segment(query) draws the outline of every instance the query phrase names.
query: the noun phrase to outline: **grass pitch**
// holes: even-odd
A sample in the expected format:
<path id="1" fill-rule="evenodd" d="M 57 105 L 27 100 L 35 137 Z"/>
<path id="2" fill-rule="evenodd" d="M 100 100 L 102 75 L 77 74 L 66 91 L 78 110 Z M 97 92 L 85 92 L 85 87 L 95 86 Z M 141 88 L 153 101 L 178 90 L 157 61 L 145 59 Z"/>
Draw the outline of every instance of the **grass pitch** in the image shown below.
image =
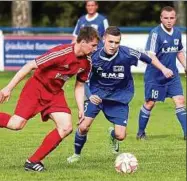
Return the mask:
<path id="1" fill-rule="evenodd" d="M 114 168 L 114 161 L 116 156 L 110 153 L 108 142 L 107 131 L 110 124 L 104 117 L 102 113 L 100 113 L 93 124 L 88 136 L 88 140 L 82 152 L 81 162 L 69 165 L 65 159 L 73 153 L 73 148 L 74 134 L 76 129 L 77 111 L 75 100 L 73 95 L 74 85 L 74 79 L 70 80 L 65 86 L 68 102 L 72 110 L 74 126 L 74 132 L 61 143 L 55 151 L 54 151 L 43 161 L 47 170 L 43 173 L 29 172 L 24 171 L 23 165 L 28 156 L 30 156 L 40 144 L 47 133 L 54 128 L 52 120 L 45 123 L 40 121 L 40 114 L 30 120 L 24 129 L 17 132 L 4 129 L 0 129 L 0 181 L 53 181 L 114 181 L 186 181 L 186 143 L 183 139 L 182 130 L 176 118 L 175 113 L 174 106 L 171 100 L 167 99 L 164 103 L 158 103 L 152 112 L 151 118 L 147 129 L 148 141 L 139 141 L 135 140 L 137 129 L 139 109 L 143 103 L 144 96 L 143 89 L 143 78 L 142 74 L 134 74 L 135 86 L 135 95 L 133 100 L 130 105 L 130 113 L 128 127 L 128 135 L 125 141 L 121 142 L 120 147 L 120 152 L 131 152 L 136 156 L 139 162 L 139 167 L 136 173 L 127 175 L 117 173 Z M 24 83 L 20 83 L 13 92 L 10 101 L 0 106 L 0 112 L 4 112 L 13 113 L 19 95 Z M 4 72 L 0 74 L 0 88 L 6 85 L 15 73 L 13 72 Z M 182 74 L 183 87 L 186 87 L 185 79 Z"/>

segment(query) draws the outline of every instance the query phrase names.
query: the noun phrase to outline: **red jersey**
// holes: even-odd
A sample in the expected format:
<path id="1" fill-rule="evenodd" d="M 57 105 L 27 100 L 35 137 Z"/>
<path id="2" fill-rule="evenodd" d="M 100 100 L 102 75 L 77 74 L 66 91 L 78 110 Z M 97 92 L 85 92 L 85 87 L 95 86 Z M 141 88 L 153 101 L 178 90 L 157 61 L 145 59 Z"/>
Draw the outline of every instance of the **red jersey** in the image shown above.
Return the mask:
<path id="1" fill-rule="evenodd" d="M 85 57 L 81 57 L 77 58 L 75 55 L 74 50 L 74 44 L 71 44 L 67 45 L 60 45 L 52 49 L 46 53 L 41 56 L 40 56 L 35 60 L 38 67 L 34 73 L 34 77 L 38 79 L 46 88 L 47 89 L 54 94 L 57 94 L 62 88 L 64 84 L 68 79 L 74 75 L 77 75 L 77 79 L 84 82 L 87 80 L 90 72 L 91 66 L 90 61 Z"/>

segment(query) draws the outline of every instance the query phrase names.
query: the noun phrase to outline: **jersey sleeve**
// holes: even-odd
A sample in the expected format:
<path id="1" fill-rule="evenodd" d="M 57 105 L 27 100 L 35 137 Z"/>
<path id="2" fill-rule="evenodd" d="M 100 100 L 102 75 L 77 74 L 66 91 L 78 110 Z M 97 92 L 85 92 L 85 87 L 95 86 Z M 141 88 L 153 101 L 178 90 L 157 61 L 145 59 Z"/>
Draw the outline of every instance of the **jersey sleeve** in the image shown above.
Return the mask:
<path id="1" fill-rule="evenodd" d="M 146 50 L 148 52 L 150 52 L 154 54 L 156 54 L 158 51 L 159 46 L 158 39 L 158 33 L 154 31 L 152 31 L 149 35 L 146 45 L 145 51 Z"/>
<path id="2" fill-rule="evenodd" d="M 76 36 L 77 37 L 79 33 L 81 24 L 80 18 L 77 22 L 73 32 L 73 36 Z"/>
<path id="3" fill-rule="evenodd" d="M 179 46 L 179 51 L 183 50 L 182 39 L 182 34 L 180 33 Z"/>
<path id="4" fill-rule="evenodd" d="M 109 24 L 107 19 L 106 18 L 103 20 L 104 30 L 106 30 L 109 26 Z"/>
<path id="5" fill-rule="evenodd" d="M 131 48 L 129 48 L 130 59 L 130 61 L 131 59 L 130 64 L 133 65 L 137 66 L 138 64 L 138 60 L 140 59 L 141 53 L 138 51 Z"/>
<path id="6" fill-rule="evenodd" d="M 54 52 L 56 51 L 52 52 L 50 51 L 36 58 L 35 61 L 38 67 L 38 68 L 42 69 L 53 66 L 53 67 L 58 65 L 61 62 L 62 65 L 63 59 L 64 57 L 62 53 L 58 52 Z"/>

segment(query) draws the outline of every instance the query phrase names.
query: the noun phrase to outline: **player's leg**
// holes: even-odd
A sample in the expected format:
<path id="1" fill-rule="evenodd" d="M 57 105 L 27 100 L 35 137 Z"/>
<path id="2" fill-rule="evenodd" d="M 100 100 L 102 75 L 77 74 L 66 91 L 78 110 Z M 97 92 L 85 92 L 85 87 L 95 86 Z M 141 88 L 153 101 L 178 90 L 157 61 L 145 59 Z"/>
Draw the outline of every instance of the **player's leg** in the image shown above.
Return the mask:
<path id="1" fill-rule="evenodd" d="M 43 171 L 44 169 L 44 167 L 41 161 L 43 159 L 58 146 L 61 141 L 72 132 L 72 125 L 71 114 L 63 112 L 54 112 L 49 115 L 51 119 L 55 122 L 56 126 L 56 128 L 47 134 L 42 143 L 32 156 L 27 160 L 25 164 L 25 168 L 26 170 Z"/>
<path id="2" fill-rule="evenodd" d="M 74 147 L 74 154 L 66 159 L 70 163 L 72 163 L 78 161 L 80 159 L 80 155 L 85 143 L 86 143 L 87 139 L 87 134 L 91 125 L 93 122 L 95 117 L 96 117 L 100 110 L 101 105 L 96 105 L 90 102 L 91 101 L 86 101 L 85 104 L 85 118 L 80 124 L 77 129 L 75 134 Z"/>
<path id="3" fill-rule="evenodd" d="M 186 125 L 187 127 L 186 122 L 186 111 L 185 104 L 185 100 L 184 96 L 174 96 L 173 99 L 174 102 L 176 107 L 176 115 L 180 123 L 183 130 L 184 138 L 186 140 L 187 133 L 186 130 Z"/>
<path id="4" fill-rule="evenodd" d="M 35 94 L 35 92 L 36 88 L 34 84 L 33 79 L 29 79 L 29 81 L 27 82 L 22 90 L 13 116 L 10 115 L 6 113 L 0 113 L 0 127 L 7 128 L 13 130 L 19 130 L 23 128 L 29 118 L 34 116 L 36 113 L 36 108 L 38 104 L 38 100 L 37 98 L 35 99 L 36 92 Z M 32 96 L 32 100 L 31 98 Z"/>
<path id="5" fill-rule="evenodd" d="M 125 139 L 126 135 L 126 128 L 128 120 L 129 107 L 127 104 L 123 104 L 119 102 L 111 101 L 105 101 L 107 100 L 103 101 L 103 109 L 102 109 L 105 116 L 110 122 L 114 124 L 114 129 L 113 127 L 109 127 L 108 131 L 109 133 L 110 143 L 112 151 L 112 153 L 116 154 L 117 153 L 119 152 L 119 141 L 121 141 Z"/>
<path id="6" fill-rule="evenodd" d="M 183 95 L 182 85 L 179 77 L 177 77 L 175 81 L 171 84 L 168 87 L 168 95 L 166 96 L 171 97 L 172 97 L 173 100 L 175 104 L 176 114 L 177 117 L 180 123 L 183 130 L 184 138 L 185 140 L 187 135 L 186 128 L 186 112 L 185 101 L 185 97 Z"/>
<path id="7" fill-rule="evenodd" d="M 151 111 L 153 108 L 155 104 L 155 101 L 149 100 L 148 101 L 147 100 L 141 108 L 139 114 L 139 119 L 138 132 L 136 138 L 139 139 L 145 139 L 146 137 L 145 129 L 146 129 L 149 119 Z"/>
<path id="8" fill-rule="evenodd" d="M 83 149 L 85 142 L 86 144 L 87 138 L 87 134 L 92 123 L 94 119 L 95 118 L 86 117 L 85 118 L 80 124 L 77 129 L 75 134 L 74 145 L 74 154 L 71 156 L 67 158 L 68 163 L 71 163 L 79 161 L 82 149 Z"/>
<path id="9" fill-rule="evenodd" d="M 146 83 L 145 86 L 145 100 L 146 100 L 144 104 L 141 108 L 139 113 L 138 128 L 138 132 L 136 138 L 139 139 L 145 139 L 146 137 L 145 129 L 146 129 L 150 116 L 150 114 L 155 105 L 155 102 L 158 101 L 164 101 L 166 96 L 166 92 L 167 90 L 165 86 L 164 85 L 162 86 L 156 84 Z"/>
<path id="10" fill-rule="evenodd" d="M 25 125 L 27 121 L 27 120 L 17 115 L 14 115 L 12 116 L 8 114 L 4 113 L 0 113 L 0 126 L 1 128 L 5 128 L 13 130 L 21 130 Z"/>

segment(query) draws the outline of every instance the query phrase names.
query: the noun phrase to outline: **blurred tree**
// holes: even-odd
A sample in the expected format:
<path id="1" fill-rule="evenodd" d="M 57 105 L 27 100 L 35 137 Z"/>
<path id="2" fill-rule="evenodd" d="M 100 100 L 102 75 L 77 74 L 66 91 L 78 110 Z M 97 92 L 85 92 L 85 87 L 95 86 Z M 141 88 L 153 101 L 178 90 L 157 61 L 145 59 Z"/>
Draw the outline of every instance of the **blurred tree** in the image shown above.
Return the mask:
<path id="1" fill-rule="evenodd" d="M 11 3 L 13 2 L 7 1 L 4 2 L 0 1 L 0 26 L 11 26 Z"/>
<path id="2" fill-rule="evenodd" d="M 99 12 L 108 17 L 110 25 L 123 26 L 153 26 L 157 25 L 160 21 L 160 12 L 161 8 L 167 5 L 174 6 L 176 2 L 179 5 L 177 11 L 179 15 L 179 20 L 184 22 L 183 18 L 186 18 L 186 14 L 180 11 L 187 8 L 187 2 L 178 1 L 179 3 L 175 1 L 98 1 L 99 5 Z M 74 27 L 78 18 L 86 13 L 85 8 L 85 1 L 30 1 L 30 8 L 27 7 L 29 1 L 17 1 L 18 2 L 23 2 L 27 3 L 21 8 L 25 8 L 25 13 L 23 14 L 29 15 L 29 11 L 31 11 L 31 2 L 32 4 L 32 14 L 28 21 L 23 16 L 24 20 L 23 22 L 19 20 L 20 17 L 12 13 L 12 17 L 16 22 L 20 21 L 20 23 L 25 23 L 28 27 L 31 22 L 31 18 L 32 16 L 32 26 L 57 27 Z M 11 26 L 11 4 L 12 4 L 12 8 L 16 2 L 16 1 L 0 1 L 0 26 Z M 15 7 L 12 10 L 15 11 Z M 182 24 L 179 22 L 180 26 Z"/>
<path id="3" fill-rule="evenodd" d="M 48 26 L 53 27 L 51 26 L 60 27 L 58 26 L 65 27 L 73 27 L 75 23 L 79 16 L 79 12 L 83 10 L 84 3 L 79 1 L 70 2 L 68 1 L 48 1 L 42 2 L 44 1 L 34 2 L 36 1 L 32 2 L 33 6 L 33 23 L 34 26 Z M 38 16 L 34 16 L 36 13 L 37 15 Z"/>
<path id="4" fill-rule="evenodd" d="M 15 27 L 28 27 L 32 26 L 31 13 L 31 1 L 22 1 L 18 0 L 20 1 L 12 1 L 12 26 Z"/>
<path id="5" fill-rule="evenodd" d="M 186 10 L 187 6 L 187 2 L 181 1 L 175 1 L 173 2 L 175 7 L 175 8 L 177 12 L 178 17 L 177 20 L 177 24 L 180 26 L 186 26 L 186 12 L 187 14 Z"/>

